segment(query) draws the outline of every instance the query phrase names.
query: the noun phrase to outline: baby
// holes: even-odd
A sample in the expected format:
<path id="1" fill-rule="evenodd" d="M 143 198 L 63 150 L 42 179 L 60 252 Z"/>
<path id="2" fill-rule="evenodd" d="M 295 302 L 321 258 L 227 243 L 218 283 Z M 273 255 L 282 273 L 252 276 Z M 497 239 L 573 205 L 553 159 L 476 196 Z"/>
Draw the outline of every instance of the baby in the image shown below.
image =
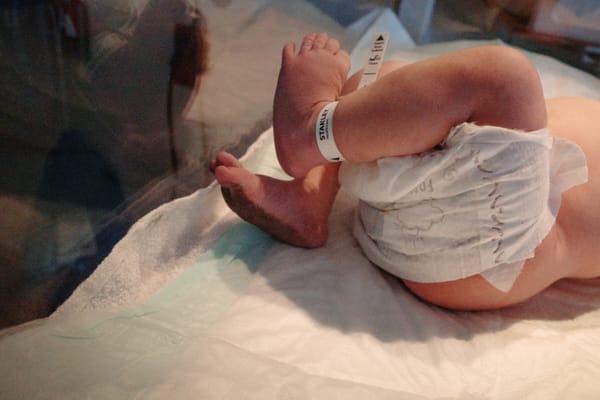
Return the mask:
<path id="1" fill-rule="evenodd" d="M 544 99 L 537 71 L 522 52 L 502 46 L 472 48 L 407 65 L 394 62 L 383 63 L 378 81 L 356 91 L 361 73 L 346 79 L 349 69 L 349 56 L 332 37 L 315 33 L 306 35 L 298 52 L 292 42 L 283 47 L 282 64 L 275 96 L 273 123 L 276 152 L 281 166 L 294 180 L 285 181 L 250 173 L 231 155 L 221 151 L 211 165 L 228 204 L 238 215 L 285 242 L 307 248 L 323 246 L 328 238 L 328 219 L 340 182 L 361 200 L 354 232 L 369 260 L 399 277 L 414 294 L 426 301 L 444 307 L 461 310 L 497 309 L 524 301 L 562 278 L 586 279 L 600 276 L 600 208 L 596 207 L 600 196 L 600 102 L 576 98 Z M 457 268 L 438 268 L 438 258 L 451 265 Z"/>

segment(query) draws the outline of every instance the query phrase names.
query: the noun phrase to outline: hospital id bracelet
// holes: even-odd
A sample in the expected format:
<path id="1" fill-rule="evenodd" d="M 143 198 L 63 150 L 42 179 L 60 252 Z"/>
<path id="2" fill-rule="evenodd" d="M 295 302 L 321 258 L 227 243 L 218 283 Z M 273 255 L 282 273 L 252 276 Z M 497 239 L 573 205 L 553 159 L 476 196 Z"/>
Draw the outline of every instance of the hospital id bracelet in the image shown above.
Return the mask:
<path id="1" fill-rule="evenodd" d="M 319 150 L 325 159 L 330 162 L 338 162 L 345 161 L 335 142 L 333 134 L 333 116 L 338 103 L 337 101 L 328 104 L 321 110 L 318 116 L 315 130 L 316 140 Z"/>

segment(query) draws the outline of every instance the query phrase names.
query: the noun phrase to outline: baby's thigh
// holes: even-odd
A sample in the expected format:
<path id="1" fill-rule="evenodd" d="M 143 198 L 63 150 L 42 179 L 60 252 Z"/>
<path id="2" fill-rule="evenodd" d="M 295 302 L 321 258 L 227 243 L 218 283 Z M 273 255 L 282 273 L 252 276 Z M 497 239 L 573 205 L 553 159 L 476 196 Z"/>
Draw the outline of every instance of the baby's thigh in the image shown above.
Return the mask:
<path id="1" fill-rule="evenodd" d="M 579 268 L 574 277 L 586 278 L 600 276 L 600 248 L 597 244 L 597 239 L 600 235 L 600 208 L 597 204 L 600 200 L 600 102 L 588 99 L 578 98 L 558 98 L 547 101 L 548 119 L 549 127 L 553 135 L 564 138 L 578 144 L 585 154 L 588 167 L 588 182 L 573 188 L 563 194 L 561 207 L 559 211 L 558 222 L 564 230 L 567 246 L 573 256 L 573 262 L 577 264 Z"/>
<path id="2" fill-rule="evenodd" d="M 546 106 L 548 118 L 548 126 L 551 132 L 554 136 L 561 137 L 576 143 L 580 146 L 586 155 L 589 165 L 597 171 L 599 167 L 599 163 L 597 159 L 600 154 L 600 146 L 598 146 L 600 139 L 600 101 L 583 98 L 556 98 L 546 100 Z"/>
<path id="3" fill-rule="evenodd" d="M 480 275 L 473 276 L 453 281 L 434 283 L 421 283 L 404 280 L 405 285 L 418 297 L 430 303 L 443 307 L 456 310 L 465 310 L 469 311 L 498 309 L 520 303 L 534 296 L 558 280 L 570 276 L 573 272 L 573 265 L 568 258 L 568 253 L 563 245 L 562 237 L 563 233 L 559 225 L 555 225 L 548 235 L 536 249 L 534 257 L 526 261 L 523 269 L 511 289 L 507 292 L 503 292 L 492 285 Z"/>

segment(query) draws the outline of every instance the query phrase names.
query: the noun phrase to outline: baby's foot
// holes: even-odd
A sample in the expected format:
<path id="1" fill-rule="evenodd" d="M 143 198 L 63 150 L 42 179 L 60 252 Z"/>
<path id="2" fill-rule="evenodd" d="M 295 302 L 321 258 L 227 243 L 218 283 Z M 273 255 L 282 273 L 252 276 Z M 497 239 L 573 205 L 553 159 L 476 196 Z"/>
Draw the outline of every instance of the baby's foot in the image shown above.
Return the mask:
<path id="1" fill-rule="evenodd" d="M 315 206 L 299 180 L 284 181 L 261 175 L 256 175 L 243 168 L 237 159 L 228 153 L 220 152 L 212 163 L 211 167 L 222 190 L 223 196 L 230 208 L 243 219 L 255 225 L 279 239 L 285 242 L 296 246 L 310 248 L 322 246 L 327 238 L 327 222 L 328 210 L 321 210 Z"/>
<path id="2" fill-rule="evenodd" d="M 292 41 L 283 48 L 282 63 L 274 100 L 273 123 L 276 150 L 280 164 L 289 175 L 298 178 L 303 177 L 313 167 L 325 162 L 316 144 L 314 131 L 317 115 L 325 104 L 336 100 L 341 91 L 349 70 L 350 62 L 348 54 L 340 48 L 339 42 L 335 39 L 329 38 L 327 34 L 313 34 L 305 36 L 298 54 L 295 54 L 295 45 Z"/>

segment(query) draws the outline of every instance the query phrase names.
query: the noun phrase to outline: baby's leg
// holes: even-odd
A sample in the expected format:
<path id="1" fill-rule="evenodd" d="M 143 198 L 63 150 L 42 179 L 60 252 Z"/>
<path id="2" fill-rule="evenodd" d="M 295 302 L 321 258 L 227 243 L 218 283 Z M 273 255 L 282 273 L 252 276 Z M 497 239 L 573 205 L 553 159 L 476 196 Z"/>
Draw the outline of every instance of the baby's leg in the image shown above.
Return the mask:
<path id="1" fill-rule="evenodd" d="M 304 177 L 286 181 L 279 180 L 265 176 L 253 174 L 245 169 L 241 165 L 232 155 L 222 152 L 216 157 L 211 166 L 221 187 L 225 199 L 232 210 L 245 220 L 258 226 L 284 242 L 302 247 L 318 247 L 326 242 L 328 234 L 328 218 L 339 187 L 337 178 L 338 164 L 325 164 L 312 168 Z M 360 71 L 345 82 L 341 92 L 343 96 L 355 90 L 360 79 Z M 380 76 L 384 76 L 402 65 L 396 61 L 382 64 Z"/>
<path id="2" fill-rule="evenodd" d="M 384 157 L 419 153 L 435 146 L 445 138 L 452 126 L 467 121 L 533 131 L 546 126 L 546 115 L 542 90 L 536 70 L 522 53 L 506 47 L 496 46 L 468 49 L 408 65 L 389 74 L 367 87 L 340 98 L 333 120 L 335 141 L 343 156 L 351 162 L 368 162 Z M 289 45 L 284 53 L 284 60 L 275 99 L 286 98 L 286 102 L 274 102 L 274 126 L 278 156 L 283 167 L 291 176 L 300 177 L 313 167 L 326 162 L 320 153 L 316 144 L 314 131 L 317 115 L 324 105 L 335 99 L 339 85 L 334 77 L 341 71 L 338 53 L 325 51 L 305 43 L 297 56 Z M 324 72 L 332 83 L 319 78 Z M 318 62 L 319 68 L 313 66 Z"/>
<path id="3" fill-rule="evenodd" d="M 303 177 L 312 167 L 324 163 L 314 153 L 306 150 L 316 146 L 314 139 L 314 125 L 318 113 L 323 105 L 335 100 L 342 91 L 350 66 L 349 56 L 340 46 L 338 41 L 324 33 L 314 34 L 306 35 L 296 56 L 295 51 L 295 44 L 289 41 L 283 49 L 281 70 L 279 74 L 273 109 L 273 125 L 277 155 L 283 169 L 291 176 L 298 178 Z M 307 130 L 313 132 L 312 136 L 305 135 Z"/>
<path id="4" fill-rule="evenodd" d="M 223 152 L 218 155 L 211 166 L 222 189 L 223 196 L 230 208 L 242 218 L 287 243 L 308 248 L 322 246 L 328 238 L 328 218 L 339 187 L 337 178 L 338 166 L 334 164 L 324 165 L 315 164 L 296 179 L 289 181 L 278 180 L 264 175 L 256 175 L 245 169 L 232 155 Z M 349 57 L 339 46 L 337 40 L 331 39 L 325 34 L 313 34 L 305 36 L 300 53 L 308 63 L 303 65 L 303 70 L 310 70 L 309 79 L 316 77 L 318 84 L 315 91 L 302 81 L 303 71 L 299 71 L 294 60 L 295 44 L 289 43 L 283 48 L 282 67 L 274 103 L 275 111 L 273 121 L 274 129 L 278 132 L 285 132 L 287 142 L 296 140 L 298 126 L 304 126 L 310 108 L 301 103 L 304 98 L 318 98 L 325 101 L 333 100 L 342 91 L 349 65 Z M 275 135 L 276 148 L 283 137 Z M 310 95 L 305 94 L 304 89 L 308 89 Z M 299 140 L 306 140 L 302 135 Z"/>
<path id="5" fill-rule="evenodd" d="M 287 181 L 275 179 L 267 176 L 254 174 L 248 171 L 230 154 L 223 152 L 218 154 L 212 164 L 212 168 L 222 189 L 223 196 L 229 207 L 243 219 L 257 226 L 282 241 L 296 246 L 310 248 L 322 246 L 326 242 L 328 235 L 328 218 L 339 187 L 337 179 L 338 166 L 333 164 L 318 166 L 310 170 L 304 178 Z"/>

